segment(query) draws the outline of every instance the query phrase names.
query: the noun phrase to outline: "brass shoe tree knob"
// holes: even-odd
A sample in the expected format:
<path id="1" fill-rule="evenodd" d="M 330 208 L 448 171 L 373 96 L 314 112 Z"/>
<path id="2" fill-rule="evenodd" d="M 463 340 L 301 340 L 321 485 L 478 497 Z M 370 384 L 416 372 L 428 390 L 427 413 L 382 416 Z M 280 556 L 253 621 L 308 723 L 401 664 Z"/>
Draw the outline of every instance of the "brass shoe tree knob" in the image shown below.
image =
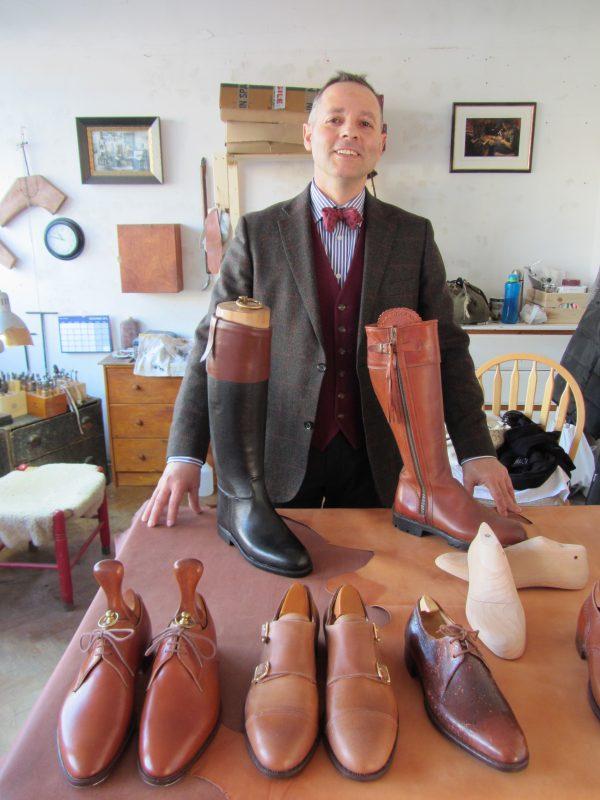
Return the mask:
<path id="1" fill-rule="evenodd" d="M 117 619 L 121 621 L 136 621 L 134 612 L 125 602 L 122 591 L 122 586 L 124 574 L 124 567 L 120 561 L 112 559 L 106 559 L 98 562 L 94 565 L 93 572 L 95 578 L 106 597 L 107 611 L 102 619 L 106 622 L 104 626 L 109 627 L 116 623 Z M 118 614 L 118 618 L 114 618 L 114 614 Z"/>
<path id="2" fill-rule="evenodd" d="M 180 590 L 180 602 L 175 622 L 186 627 L 199 623 L 204 625 L 206 621 L 206 614 L 201 599 L 196 593 L 196 589 L 204 569 L 202 562 L 194 558 L 178 559 L 174 564 L 174 574 Z"/>

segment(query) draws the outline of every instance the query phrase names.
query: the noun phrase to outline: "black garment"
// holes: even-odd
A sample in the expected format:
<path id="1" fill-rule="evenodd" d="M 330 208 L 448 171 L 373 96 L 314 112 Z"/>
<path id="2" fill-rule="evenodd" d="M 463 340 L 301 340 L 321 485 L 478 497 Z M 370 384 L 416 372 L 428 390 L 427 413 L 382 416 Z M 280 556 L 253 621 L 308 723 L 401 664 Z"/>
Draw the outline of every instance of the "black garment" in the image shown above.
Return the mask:
<path id="1" fill-rule="evenodd" d="M 338 433 L 323 451 L 310 447 L 306 474 L 297 495 L 291 500 L 285 503 L 278 504 L 278 508 L 317 508 L 323 506 L 333 508 L 360 508 L 383 507 L 376 490 L 364 442 L 355 450 L 349 443 L 342 433 Z"/>
<path id="2" fill-rule="evenodd" d="M 506 431 L 503 443 L 497 452 L 498 459 L 508 470 L 514 490 L 521 490 L 541 486 L 559 465 L 570 476 L 575 467 L 569 456 L 558 443 L 560 431 L 547 432 L 519 411 L 509 411 L 502 415 L 502 419 L 510 426 L 510 430 Z"/>

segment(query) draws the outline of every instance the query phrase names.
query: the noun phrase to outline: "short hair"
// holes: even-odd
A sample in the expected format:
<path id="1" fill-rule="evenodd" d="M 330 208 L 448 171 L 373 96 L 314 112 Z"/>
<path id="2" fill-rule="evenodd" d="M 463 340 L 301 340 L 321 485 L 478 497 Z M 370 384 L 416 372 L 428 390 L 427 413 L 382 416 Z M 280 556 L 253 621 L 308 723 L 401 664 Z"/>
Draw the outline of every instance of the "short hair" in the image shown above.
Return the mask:
<path id="1" fill-rule="evenodd" d="M 383 111 L 381 105 L 381 100 L 379 95 L 370 83 L 366 80 L 366 76 L 363 74 L 352 73 L 340 70 L 334 75 L 322 86 L 313 99 L 311 111 L 309 115 L 309 123 L 313 122 L 316 109 L 324 92 L 331 86 L 338 83 L 356 83 L 366 88 L 373 93 L 377 100 L 379 105 L 382 117 L 382 125 L 383 123 Z"/>

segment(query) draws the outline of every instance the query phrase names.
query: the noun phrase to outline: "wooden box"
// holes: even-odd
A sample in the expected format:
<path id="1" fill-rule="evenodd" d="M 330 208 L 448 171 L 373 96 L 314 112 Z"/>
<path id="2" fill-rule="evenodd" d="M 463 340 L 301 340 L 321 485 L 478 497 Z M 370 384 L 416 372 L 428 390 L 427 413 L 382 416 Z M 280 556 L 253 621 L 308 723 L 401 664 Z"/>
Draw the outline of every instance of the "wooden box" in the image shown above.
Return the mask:
<path id="1" fill-rule="evenodd" d="M 23 389 L 15 392 L 10 392 L 6 394 L 0 395 L 0 412 L 3 413 L 10 414 L 13 418 L 27 414 L 27 400 L 26 393 Z"/>
<path id="2" fill-rule="evenodd" d="M 589 302 L 591 294 L 587 293 L 575 292 L 546 292 L 534 289 L 532 302 L 542 307 L 546 313 L 549 323 L 559 324 L 575 322 L 579 322 L 585 311 Z"/>
<path id="3" fill-rule="evenodd" d="M 30 415 L 44 419 L 62 414 L 67 411 L 67 399 L 65 394 L 63 393 L 47 397 L 32 393 L 27 393 L 27 411 Z"/>
<path id="4" fill-rule="evenodd" d="M 122 293 L 177 293 L 183 290 L 183 280 L 180 229 L 180 224 L 138 224 L 134 225 L 118 225 L 117 229 Z"/>

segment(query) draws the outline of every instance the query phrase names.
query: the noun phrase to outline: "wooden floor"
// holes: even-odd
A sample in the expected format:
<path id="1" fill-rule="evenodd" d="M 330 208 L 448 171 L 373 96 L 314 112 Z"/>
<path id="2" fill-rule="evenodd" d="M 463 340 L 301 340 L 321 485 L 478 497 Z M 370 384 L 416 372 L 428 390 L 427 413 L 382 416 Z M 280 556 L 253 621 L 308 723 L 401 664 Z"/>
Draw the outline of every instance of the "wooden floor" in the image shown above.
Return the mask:
<path id="1" fill-rule="evenodd" d="M 7 752 L 40 692 L 74 633 L 98 588 L 92 574 L 93 564 L 101 557 L 99 540 L 95 539 L 80 563 L 72 571 L 75 607 L 72 611 L 65 611 L 60 599 L 57 572 L 45 570 L 0 569 L 0 709 L 0 759 Z M 129 527 L 133 515 L 152 491 L 152 487 L 121 487 L 116 489 L 111 485 L 108 489 L 108 500 L 112 535 L 117 537 Z M 45 562 L 54 561 L 53 547 L 41 549 L 34 553 L 4 550 L 0 552 L 0 560 L 16 559 Z M 69 529 L 69 540 L 73 553 L 94 525 L 92 521 L 77 521 L 77 530 Z"/>

